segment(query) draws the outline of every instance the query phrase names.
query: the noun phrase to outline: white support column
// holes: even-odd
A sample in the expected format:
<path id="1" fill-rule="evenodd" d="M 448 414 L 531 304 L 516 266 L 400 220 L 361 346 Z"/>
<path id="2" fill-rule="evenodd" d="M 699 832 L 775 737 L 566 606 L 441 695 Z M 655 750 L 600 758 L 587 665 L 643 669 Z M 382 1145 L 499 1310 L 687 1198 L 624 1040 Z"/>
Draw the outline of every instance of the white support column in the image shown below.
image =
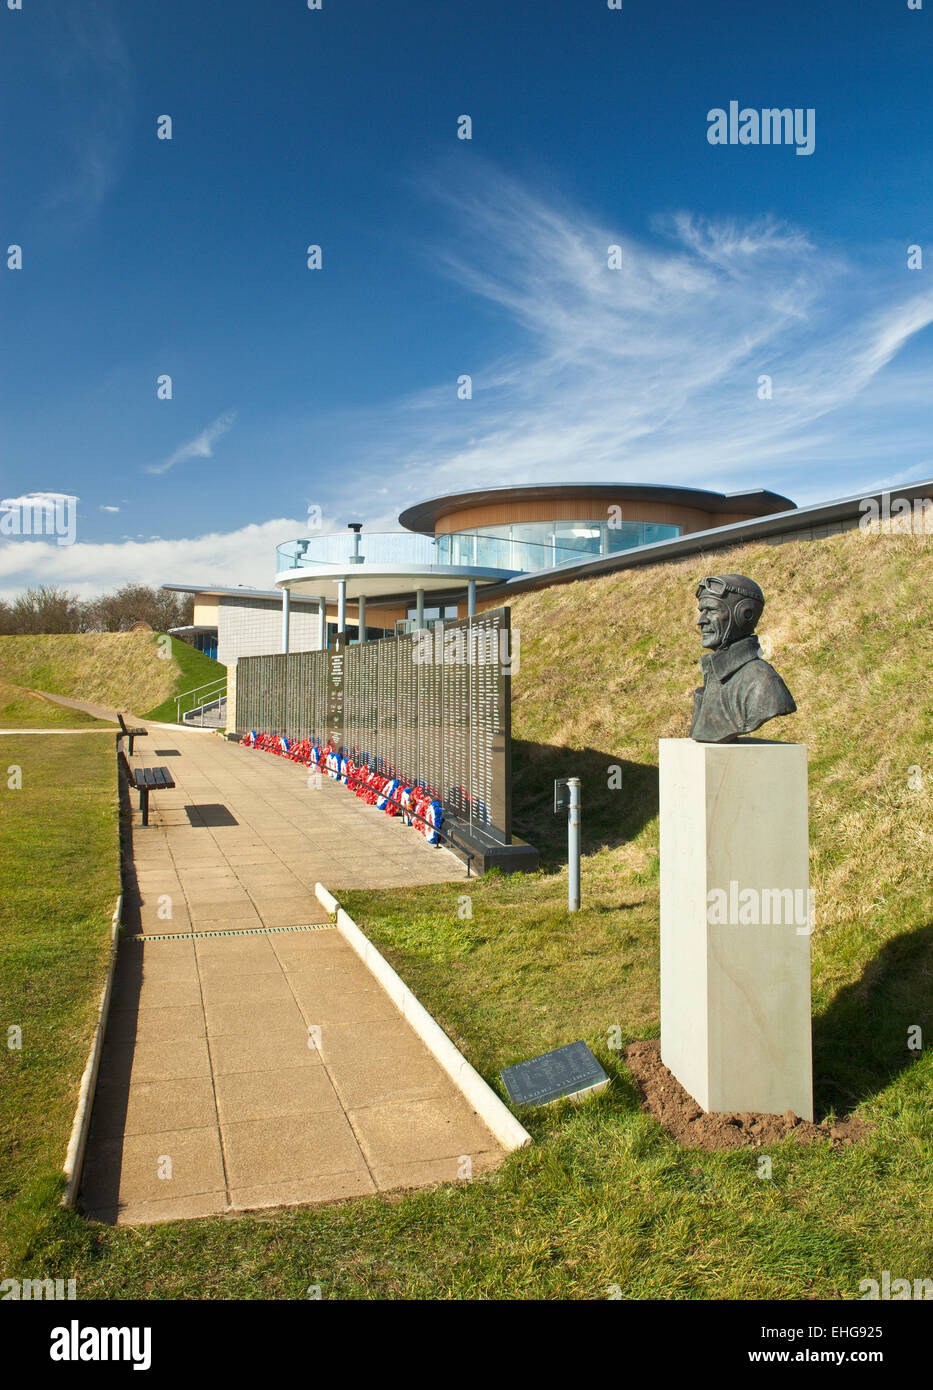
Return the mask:
<path id="1" fill-rule="evenodd" d="M 327 613 L 326 615 L 327 602 L 325 597 L 319 597 L 318 601 L 319 605 L 319 618 L 318 649 L 324 651 L 327 646 Z"/>
<path id="2" fill-rule="evenodd" d="M 282 593 L 282 650 L 283 654 L 288 654 L 289 650 L 289 632 L 290 610 L 290 592 L 288 588 L 283 588 Z"/>
<path id="3" fill-rule="evenodd" d="M 468 617 L 475 617 L 476 589 L 476 579 L 471 577 L 468 581 L 468 599 L 467 603 L 468 609 Z"/>
<path id="4" fill-rule="evenodd" d="M 361 642 L 365 641 L 366 621 L 366 596 L 360 596 L 358 600 L 358 640 Z"/>
<path id="5" fill-rule="evenodd" d="M 338 588 L 338 604 L 337 627 L 338 635 L 344 635 L 346 631 L 346 579 L 337 580 Z"/>
<path id="6" fill-rule="evenodd" d="M 416 589 L 416 626 L 420 631 L 424 626 L 424 589 Z"/>

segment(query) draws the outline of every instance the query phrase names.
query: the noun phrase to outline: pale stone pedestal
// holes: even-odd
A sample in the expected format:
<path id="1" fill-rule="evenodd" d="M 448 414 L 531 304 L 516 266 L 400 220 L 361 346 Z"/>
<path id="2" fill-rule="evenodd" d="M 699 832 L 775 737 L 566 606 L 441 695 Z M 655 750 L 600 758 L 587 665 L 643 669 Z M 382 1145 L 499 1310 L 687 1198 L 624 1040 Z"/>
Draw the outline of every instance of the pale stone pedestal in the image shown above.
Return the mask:
<path id="1" fill-rule="evenodd" d="M 686 738 L 659 740 L 661 937 L 661 1057 L 666 1066 L 705 1111 L 782 1113 L 789 1109 L 805 1119 L 813 1119 L 811 1029 L 807 756 L 806 746 L 749 738 L 730 745 L 702 744 Z"/>

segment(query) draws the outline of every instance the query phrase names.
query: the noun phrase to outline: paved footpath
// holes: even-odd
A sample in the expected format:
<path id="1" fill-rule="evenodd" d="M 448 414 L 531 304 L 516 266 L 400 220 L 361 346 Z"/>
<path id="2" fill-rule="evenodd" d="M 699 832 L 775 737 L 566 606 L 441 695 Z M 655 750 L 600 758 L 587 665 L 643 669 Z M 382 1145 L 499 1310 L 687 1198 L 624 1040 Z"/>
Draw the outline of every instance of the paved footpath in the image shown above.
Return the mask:
<path id="1" fill-rule="evenodd" d="M 94 1219 L 131 1224 L 347 1198 L 475 1175 L 501 1162 L 503 1149 L 327 917 L 312 891 L 317 880 L 332 890 L 464 880 L 465 868 L 449 851 L 428 846 L 417 832 L 361 803 L 345 788 L 327 780 L 311 789 L 306 770 L 284 759 L 228 743 L 215 735 L 154 727 L 138 741 L 131 765 L 170 767 L 177 788 L 151 794 L 149 828 L 142 828 L 136 802 L 124 842 L 124 923 L 82 1185 L 83 1208 Z"/>

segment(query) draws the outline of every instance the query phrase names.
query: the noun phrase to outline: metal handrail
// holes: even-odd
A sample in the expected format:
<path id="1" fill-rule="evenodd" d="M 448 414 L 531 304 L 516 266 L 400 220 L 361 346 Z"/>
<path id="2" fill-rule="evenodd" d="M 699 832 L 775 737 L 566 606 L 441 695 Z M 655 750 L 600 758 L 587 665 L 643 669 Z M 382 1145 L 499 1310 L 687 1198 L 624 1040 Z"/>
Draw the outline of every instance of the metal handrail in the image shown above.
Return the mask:
<path id="1" fill-rule="evenodd" d="M 226 675 L 221 678 L 216 678 L 211 682 L 205 683 L 188 691 L 183 692 L 175 697 L 176 709 L 176 723 L 181 720 L 181 702 L 201 692 L 212 691 L 216 688 L 218 695 L 221 689 L 226 690 L 228 679 Z M 190 708 L 195 709 L 195 701 Z M 211 702 L 202 699 L 201 703 Z"/>

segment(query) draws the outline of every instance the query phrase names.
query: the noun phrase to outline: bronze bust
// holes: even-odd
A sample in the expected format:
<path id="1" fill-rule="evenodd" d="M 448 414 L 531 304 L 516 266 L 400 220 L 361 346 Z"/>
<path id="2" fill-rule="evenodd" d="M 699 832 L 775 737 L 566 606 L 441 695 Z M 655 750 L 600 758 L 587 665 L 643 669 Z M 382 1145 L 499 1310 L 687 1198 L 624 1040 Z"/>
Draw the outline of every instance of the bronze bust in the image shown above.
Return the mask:
<path id="1" fill-rule="evenodd" d="M 796 712 L 796 704 L 784 681 L 761 654 L 761 647 L 754 632 L 764 607 L 764 596 L 758 585 L 744 575 L 730 574 L 705 579 L 696 590 L 699 608 L 698 626 L 707 652 L 700 660 L 704 683 L 694 694 L 694 709 L 690 737 L 699 742 L 732 743 L 741 735 L 752 733 L 771 718 Z"/>

